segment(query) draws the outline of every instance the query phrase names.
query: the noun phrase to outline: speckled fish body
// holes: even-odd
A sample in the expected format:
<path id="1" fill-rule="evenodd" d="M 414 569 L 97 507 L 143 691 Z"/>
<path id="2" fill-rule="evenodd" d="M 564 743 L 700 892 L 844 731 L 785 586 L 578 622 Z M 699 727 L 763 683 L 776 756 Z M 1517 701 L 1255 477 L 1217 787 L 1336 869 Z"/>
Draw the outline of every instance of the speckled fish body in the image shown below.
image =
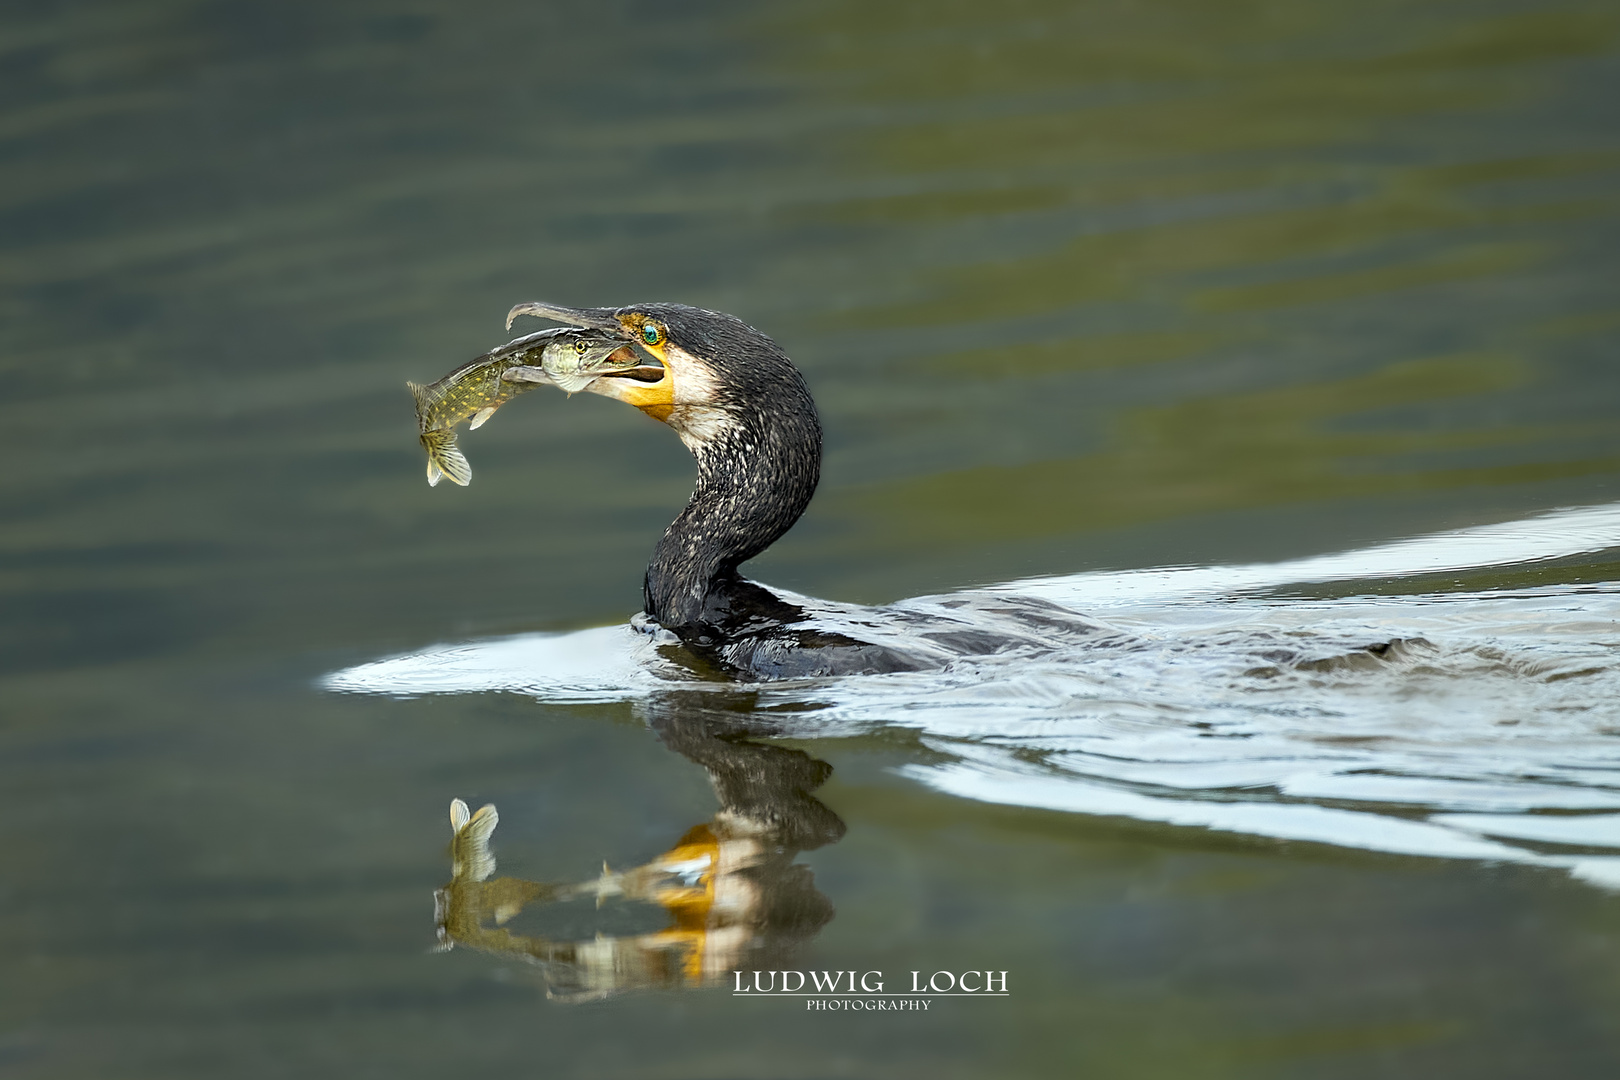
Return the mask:
<path id="1" fill-rule="evenodd" d="M 545 330 L 513 341 L 463 365 L 429 386 L 407 383 L 415 399 L 421 442 L 427 453 L 427 479 L 434 486 L 444 477 L 463 487 L 471 481 L 471 467 L 457 445 L 455 426 L 470 420 L 469 430 L 481 426 L 499 407 L 517 395 L 543 383 L 536 381 L 514 381 L 502 378 L 511 368 L 543 369 L 551 383 L 571 393 L 586 386 L 603 372 L 635 366 L 638 361 L 623 339 L 593 330 L 564 327 Z"/>

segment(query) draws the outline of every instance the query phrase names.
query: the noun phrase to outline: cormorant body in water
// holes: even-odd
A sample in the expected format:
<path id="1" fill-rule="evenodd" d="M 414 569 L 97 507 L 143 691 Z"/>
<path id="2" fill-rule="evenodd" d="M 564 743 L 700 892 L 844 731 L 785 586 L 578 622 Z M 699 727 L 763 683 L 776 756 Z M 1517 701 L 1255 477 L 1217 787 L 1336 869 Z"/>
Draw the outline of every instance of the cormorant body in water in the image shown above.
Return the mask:
<path id="1" fill-rule="evenodd" d="M 822 435 L 816 408 L 801 373 L 773 340 L 732 315 L 671 303 L 577 309 L 536 302 L 516 305 L 507 318 L 531 315 L 624 336 L 658 363 L 605 373 L 584 389 L 631 404 L 675 430 L 696 459 L 699 477 L 691 500 L 664 533 L 653 554 L 644 582 L 645 629 L 665 629 L 678 637 L 690 656 L 732 678 L 767 679 L 817 675 L 875 673 L 935 668 L 957 656 L 993 652 L 1012 641 L 1030 641 L 1056 628 L 1092 632 L 1096 625 L 1042 601 L 1001 598 L 994 602 L 1000 617 L 1013 616 L 1012 635 L 947 616 L 934 632 L 909 634 L 902 645 L 860 640 L 833 626 L 817 625 L 816 614 L 740 576 L 737 568 L 783 535 L 805 511 L 819 481 Z M 504 377 L 545 383 L 542 370 L 516 367 Z M 885 612 L 885 623 L 918 623 L 918 613 Z M 872 610 L 823 605 L 833 615 Z"/>

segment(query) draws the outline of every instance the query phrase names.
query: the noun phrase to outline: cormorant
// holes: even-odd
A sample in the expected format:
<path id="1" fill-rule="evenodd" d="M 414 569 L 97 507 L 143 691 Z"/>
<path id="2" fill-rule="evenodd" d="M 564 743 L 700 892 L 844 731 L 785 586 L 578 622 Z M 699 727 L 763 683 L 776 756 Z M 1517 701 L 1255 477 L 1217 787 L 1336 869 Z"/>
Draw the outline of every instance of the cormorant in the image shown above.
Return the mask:
<path id="1" fill-rule="evenodd" d="M 675 634 L 693 657 L 731 678 L 766 679 L 815 675 L 876 673 L 935 668 L 957 656 L 990 652 L 1057 628 L 1090 632 L 1096 626 L 1044 602 L 999 598 L 990 615 L 1015 616 L 1011 637 L 954 617 L 924 619 L 930 629 L 905 628 L 890 645 L 855 639 L 818 616 L 840 613 L 835 604 L 813 612 L 739 576 L 738 567 L 784 535 L 807 508 L 819 480 L 822 432 L 816 408 L 802 375 L 774 340 L 732 315 L 673 303 L 644 303 L 615 308 L 577 309 L 533 301 L 512 307 L 506 323 L 526 314 L 623 336 L 657 363 L 606 372 L 584 389 L 633 405 L 673 429 L 697 460 L 698 480 L 691 500 L 666 530 L 651 558 L 644 582 L 645 620 Z M 515 366 L 504 377 L 518 381 L 549 382 L 542 370 Z M 916 625 L 917 613 L 891 612 L 884 623 Z"/>

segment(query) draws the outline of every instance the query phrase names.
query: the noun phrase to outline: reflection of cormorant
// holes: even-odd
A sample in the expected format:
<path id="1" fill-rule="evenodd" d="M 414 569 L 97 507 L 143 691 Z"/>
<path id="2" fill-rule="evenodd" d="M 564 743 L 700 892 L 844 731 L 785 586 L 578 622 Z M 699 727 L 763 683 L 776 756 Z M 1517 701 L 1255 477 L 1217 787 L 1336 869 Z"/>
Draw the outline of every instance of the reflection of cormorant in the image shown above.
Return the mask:
<path id="1" fill-rule="evenodd" d="M 750 737 L 771 733 L 751 713 L 754 695 L 690 695 L 664 694 L 644 706 L 649 723 L 668 747 L 707 769 L 721 805 L 717 818 L 735 823 L 735 828 L 774 837 L 777 843 L 797 850 L 810 850 L 841 839 L 845 829 L 843 822 L 811 793 L 831 776 L 832 766 L 801 751 L 750 741 Z"/>
<path id="2" fill-rule="evenodd" d="M 806 626 L 806 612 L 739 576 L 738 565 L 760 553 L 786 532 L 805 510 L 820 479 L 821 431 L 815 406 L 800 372 L 772 340 L 731 315 L 674 304 L 641 304 L 615 309 L 575 309 L 530 302 L 513 308 L 508 320 L 524 313 L 621 334 L 656 359 L 658 364 L 605 373 L 585 389 L 631 404 L 673 428 L 698 461 L 698 481 L 692 498 L 658 543 L 645 576 L 644 601 L 648 618 L 679 636 L 687 646 L 717 662 L 726 674 L 749 677 L 897 671 L 932 666 L 931 662 L 889 647 L 858 641 L 842 633 Z M 542 370 L 517 367 L 504 376 L 517 381 L 550 381 Z"/>
<path id="3" fill-rule="evenodd" d="M 582 883 L 555 885 L 512 878 L 491 878 L 496 864 L 488 843 L 499 817 L 490 805 L 472 815 L 459 799 L 452 804 L 452 879 L 435 894 L 439 940 L 445 949 L 457 944 L 536 962 L 545 968 L 549 993 L 562 997 L 603 996 L 627 990 L 705 985 L 726 980 L 732 970 L 772 970 L 833 917 L 832 903 L 815 888 L 810 869 L 794 862 L 798 852 L 836 841 L 845 833 L 842 821 L 810 793 L 831 774 L 831 766 L 800 751 L 748 740 L 762 731 L 748 724 L 745 713 L 698 707 L 690 696 L 668 695 L 648 705 L 648 720 L 666 744 L 708 770 L 721 805 L 712 820 L 688 830 L 670 850 L 641 866 Z M 655 903 L 666 910 L 671 925 L 654 933 L 566 942 L 512 932 L 505 925 L 531 903 L 618 896 Z"/>

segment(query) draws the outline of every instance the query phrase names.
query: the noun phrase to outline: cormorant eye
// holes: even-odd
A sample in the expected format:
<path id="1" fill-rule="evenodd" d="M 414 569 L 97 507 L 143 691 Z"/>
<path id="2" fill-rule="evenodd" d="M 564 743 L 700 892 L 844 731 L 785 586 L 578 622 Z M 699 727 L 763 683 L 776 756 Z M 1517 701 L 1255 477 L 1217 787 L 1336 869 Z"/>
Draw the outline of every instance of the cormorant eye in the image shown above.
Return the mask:
<path id="1" fill-rule="evenodd" d="M 649 322 L 642 325 L 641 334 L 644 342 L 648 345 L 655 346 L 661 344 L 664 339 L 663 331 L 657 324 Z"/>

